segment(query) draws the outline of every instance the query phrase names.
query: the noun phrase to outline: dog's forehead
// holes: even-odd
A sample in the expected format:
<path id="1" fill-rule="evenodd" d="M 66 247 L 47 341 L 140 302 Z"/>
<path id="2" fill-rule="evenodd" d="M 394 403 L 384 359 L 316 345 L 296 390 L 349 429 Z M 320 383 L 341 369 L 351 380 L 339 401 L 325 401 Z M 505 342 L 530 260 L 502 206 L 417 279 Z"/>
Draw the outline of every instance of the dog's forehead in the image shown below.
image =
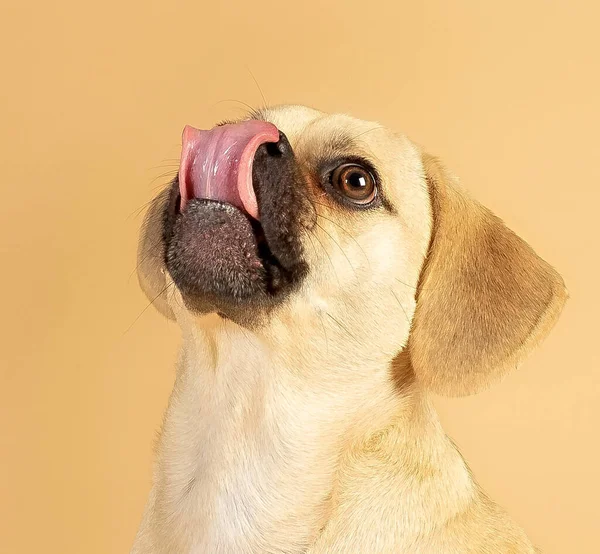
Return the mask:
<path id="1" fill-rule="evenodd" d="M 345 114 L 336 113 L 330 114 L 307 107 L 298 105 L 282 105 L 260 110 L 258 114 L 260 118 L 270 121 L 286 134 L 291 144 L 296 148 L 311 148 L 338 146 L 341 150 L 345 145 L 349 151 L 353 148 L 370 147 L 376 149 L 380 147 L 401 146 L 398 135 L 376 122 L 361 120 Z"/>
<path id="2" fill-rule="evenodd" d="M 315 159 L 326 157 L 352 155 L 366 158 L 382 173 L 385 181 L 395 181 L 398 177 L 404 182 L 408 176 L 418 180 L 422 173 L 421 155 L 415 145 L 405 136 L 395 132 L 376 122 L 363 120 L 344 114 L 330 114 L 300 105 L 283 105 L 261 110 L 258 114 L 260 118 L 270 121 L 285 133 L 299 157 L 308 162 Z"/>
<path id="3" fill-rule="evenodd" d="M 297 140 L 313 122 L 326 116 L 325 113 L 312 108 L 298 105 L 280 105 L 259 110 L 256 115 L 259 119 L 263 119 L 272 123 L 285 133 L 292 145 Z"/>

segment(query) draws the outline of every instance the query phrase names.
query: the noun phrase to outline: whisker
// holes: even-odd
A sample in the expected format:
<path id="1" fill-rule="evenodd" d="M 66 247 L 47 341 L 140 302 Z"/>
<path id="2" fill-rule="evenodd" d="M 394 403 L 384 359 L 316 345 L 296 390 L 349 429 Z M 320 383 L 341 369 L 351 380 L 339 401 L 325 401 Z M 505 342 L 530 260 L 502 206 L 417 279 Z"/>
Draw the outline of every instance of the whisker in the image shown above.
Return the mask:
<path id="1" fill-rule="evenodd" d="M 337 319 L 327 312 L 326 315 L 331 319 L 344 331 L 348 334 L 350 338 L 354 339 L 354 337 L 348 330 L 345 326 L 340 323 Z"/>
<path id="2" fill-rule="evenodd" d="M 326 220 L 335 225 L 338 227 L 350 237 L 359 248 L 363 254 L 367 261 L 369 265 L 369 267 L 371 266 L 370 261 L 364 250 L 353 235 L 343 227 L 334 221 L 328 218 L 317 212 L 317 217 L 319 217 Z"/>
<path id="3" fill-rule="evenodd" d="M 239 100 L 233 99 L 225 99 L 215 103 L 214 105 L 218 105 L 227 102 L 231 102 L 239 104 L 250 110 L 250 113 L 254 113 L 257 111 L 254 107 L 247 103 Z"/>
<path id="4" fill-rule="evenodd" d="M 332 206 L 329 205 L 324 203 L 319 202 L 313 199 L 312 202 L 316 205 L 322 206 L 330 210 L 332 209 Z"/>
<path id="5" fill-rule="evenodd" d="M 396 281 L 405 286 L 414 290 L 417 290 L 417 287 L 411 285 L 404 282 L 397 278 L 395 278 Z"/>
<path id="6" fill-rule="evenodd" d="M 246 65 L 246 69 L 250 74 L 255 84 L 258 89 L 263 101 L 263 107 L 267 109 L 268 103 L 264 94 L 255 76 L 248 65 Z"/>
<path id="7" fill-rule="evenodd" d="M 425 287 L 421 285 L 417 287 L 406 283 L 397 278 L 395 278 L 396 281 L 403 285 L 416 291 L 421 290 L 429 290 L 427 291 L 435 290 L 440 287 Z"/>
<path id="8" fill-rule="evenodd" d="M 310 230 L 308 230 L 317 241 L 318 242 L 325 253 L 334 272 L 334 274 L 339 285 L 341 288 L 341 282 L 338 275 L 330 255 L 329 254 L 327 250 L 316 234 Z"/>
<path id="9" fill-rule="evenodd" d="M 356 279 L 358 280 L 358 276 L 357 275 L 354 267 L 350 260 L 345 252 L 339 244 L 327 230 L 325 230 L 317 221 L 316 226 L 318 227 L 325 233 L 327 234 L 329 238 L 333 241 L 344 256 L 346 259 L 352 270 L 354 274 Z"/>
<path id="10" fill-rule="evenodd" d="M 138 217 L 143 210 L 145 209 L 155 200 L 156 196 L 154 196 L 140 207 L 135 210 L 126 217 L 125 221 L 127 221 L 133 217 Z M 163 183 L 155 187 L 153 187 L 152 191 L 159 189 L 164 189 L 172 184 L 173 180 L 171 180 L 167 183 Z"/>
<path id="11" fill-rule="evenodd" d="M 376 130 L 384 129 L 386 128 L 380 125 L 375 127 L 374 127 L 364 131 L 352 137 L 352 140 L 354 140 L 366 134 Z"/>
<path id="12" fill-rule="evenodd" d="M 151 180 L 150 185 L 150 186 L 154 184 L 158 179 L 162 179 L 168 177 L 175 177 L 178 173 L 179 169 L 178 168 L 176 169 L 172 169 L 162 174 L 157 176 Z"/>
<path id="13" fill-rule="evenodd" d="M 174 282 L 171 282 L 164 287 L 151 301 L 142 311 L 131 324 L 124 332 L 122 336 L 126 335 L 147 310 L 151 306 L 152 306 L 157 299 L 164 293 L 166 292 L 168 288 L 174 285 Z"/>
<path id="14" fill-rule="evenodd" d="M 162 242 L 163 238 L 161 237 L 155 241 L 152 245 L 148 252 L 141 257 L 138 261 L 135 267 L 128 277 L 127 282 L 129 283 L 132 277 L 137 271 L 143 262 L 144 262 L 148 259 L 153 252 L 151 251 L 155 248 Z"/>
<path id="15" fill-rule="evenodd" d="M 321 311 L 317 309 L 316 311 L 319 316 L 319 317 L 323 331 L 326 344 L 326 350 L 327 356 L 329 353 L 329 343 L 325 325 L 324 322 L 323 315 Z"/>
<path id="16" fill-rule="evenodd" d="M 164 163 L 160 165 L 154 166 L 147 169 L 148 171 L 152 171 L 160 169 L 175 168 L 179 168 L 179 162 L 175 163 L 175 162 L 171 163 Z"/>
<path id="17" fill-rule="evenodd" d="M 159 189 L 163 189 L 173 184 L 176 178 L 177 178 L 177 174 L 173 175 L 173 178 L 166 182 L 160 183 L 162 184 L 155 186 L 150 190 L 155 191 Z"/>
<path id="18" fill-rule="evenodd" d="M 141 212 L 145 209 L 153 202 L 154 198 L 152 198 L 143 204 L 143 205 L 132 212 L 125 218 L 125 221 L 129 221 L 132 217 L 136 217 L 140 215 Z"/>
<path id="19" fill-rule="evenodd" d="M 410 324 L 411 322 L 409 318 L 405 309 L 399 300 L 393 289 L 390 288 L 392 294 L 401 308 L 403 312 L 408 323 Z"/>
<path id="20" fill-rule="evenodd" d="M 312 240 L 310 231 L 308 228 L 304 227 L 304 230 L 307 231 L 306 236 L 309 240 L 314 251 L 316 257 L 318 257 L 318 254 L 315 246 L 313 241 Z"/>
<path id="21" fill-rule="evenodd" d="M 301 189 L 297 191 L 303 196 L 303 197 L 310 205 L 315 215 L 315 218 L 318 214 L 318 213 L 311 197 L 309 197 L 307 193 Z"/>

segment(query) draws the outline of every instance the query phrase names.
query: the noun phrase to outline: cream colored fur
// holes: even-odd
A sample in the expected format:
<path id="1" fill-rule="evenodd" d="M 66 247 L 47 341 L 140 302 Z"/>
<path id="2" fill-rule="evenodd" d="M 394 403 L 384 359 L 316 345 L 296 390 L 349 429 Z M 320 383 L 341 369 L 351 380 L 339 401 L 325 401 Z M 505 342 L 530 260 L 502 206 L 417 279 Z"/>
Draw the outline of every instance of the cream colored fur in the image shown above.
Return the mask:
<path id="1" fill-rule="evenodd" d="M 175 383 L 157 447 L 153 486 L 132 554 L 301 554 L 384 554 L 532 553 L 536 551 L 522 530 L 480 490 L 461 456 L 442 430 L 429 396 L 431 390 L 449 394 L 474 393 L 505 373 L 551 328 L 566 297 L 561 278 L 489 212 L 468 198 L 439 164 L 406 139 L 372 123 L 295 106 L 266 109 L 261 115 L 284 131 L 306 172 L 308 193 L 320 216 L 302 239 L 311 271 L 302 288 L 260 326 L 248 330 L 212 314 L 201 316 L 189 313 L 163 267 L 160 240 L 160 214 L 166 196 L 159 196 L 150 211 L 140 246 L 140 280 L 145 291 L 165 315 L 176 318 L 184 338 Z M 350 213 L 329 200 L 311 177 L 312 164 L 341 134 L 352 138 L 352 154 L 367 157 L 379 171 L 383 192 L 396 213 L 382 211 Z"/>

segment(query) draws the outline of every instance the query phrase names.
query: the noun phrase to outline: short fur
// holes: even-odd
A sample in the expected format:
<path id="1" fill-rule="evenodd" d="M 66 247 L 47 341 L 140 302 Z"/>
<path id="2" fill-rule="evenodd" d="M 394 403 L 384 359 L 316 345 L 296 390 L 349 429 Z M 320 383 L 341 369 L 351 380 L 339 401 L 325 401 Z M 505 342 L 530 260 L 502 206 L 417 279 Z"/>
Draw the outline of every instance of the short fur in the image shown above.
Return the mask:
<path id="1" fill-rule="evenodd" d="M 301 286 L 256 326 L 243 326 L 214 313 L 202 314 L 189 310 L 165 269 L 161 219 L 169 194 L 160 195 L 151 207 L 140 245 L 140 281 L 145 292 L 163 314 L 176 319 L 182 329 L 183 343 L 176 379 L 157 447 L 153 486 L 132 554 L 202 553 L 213 554 L 357 554 L 397 554 L 532 553 L 536 551 L 524 532 L 479 488 L 459 452 L 441 428 L 429 392 L 455 395 L 475 393 L 507 373 L 544 337 L 555 322 L 567 296 L 561 277 L 496 217 L 463 192 L 441 164 L 404 138 L 378 125 L 297 106 L 264 109 L 256 116 L 272 122 L 287 136 L 306 177 L 306 195 L 316 212 L 316 226 L 299 231 L 308 270 Z M 321 160 L 350 155 L 365 158 L 378 171 L 385 200 L 393 208 L 350 212 L 325 193 L 318 180 Z"/>

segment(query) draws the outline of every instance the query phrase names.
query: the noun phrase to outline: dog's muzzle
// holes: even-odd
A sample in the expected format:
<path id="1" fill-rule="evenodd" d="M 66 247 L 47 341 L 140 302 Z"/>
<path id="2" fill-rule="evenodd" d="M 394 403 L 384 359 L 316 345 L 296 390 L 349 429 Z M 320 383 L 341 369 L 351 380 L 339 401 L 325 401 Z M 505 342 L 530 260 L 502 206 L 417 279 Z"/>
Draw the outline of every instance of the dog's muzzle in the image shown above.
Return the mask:
<path id="1" fill-rule="evenodd" d="M 164 234 L 166 266 L 189 308 L 201 312 L 215 311 L 229 317 L 237 317 L 240 311 L 271 307 L 281 301 L 299 282 L 308 270 L 303 258 L 300 236 L 311 211 L 307 198 L 306 182 L 287 137 L 272 124 L 264 121 L 251 120 L 235 124 L 220 125 L 207 132 L 187 126 L 184 131 L 179 175 L 171 187 L 171 200 L 165 214 Z"/>

